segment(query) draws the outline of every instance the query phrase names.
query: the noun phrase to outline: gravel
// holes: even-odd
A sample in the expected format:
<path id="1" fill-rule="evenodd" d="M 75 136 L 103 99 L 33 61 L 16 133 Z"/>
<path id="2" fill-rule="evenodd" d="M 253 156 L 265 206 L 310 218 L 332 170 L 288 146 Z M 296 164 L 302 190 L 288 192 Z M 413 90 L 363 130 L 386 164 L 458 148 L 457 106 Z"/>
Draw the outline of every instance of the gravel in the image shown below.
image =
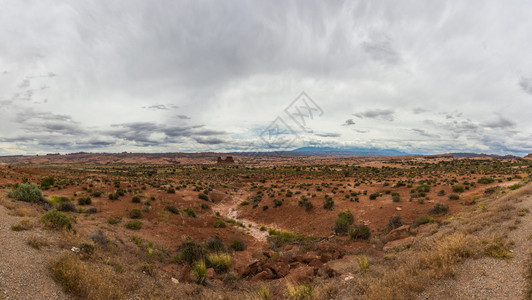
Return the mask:
<path id="1" fill-rule="evenodd" d="M 56 284 L 50 276 L 47 267 L 48 260 L 53 254 L 53 250 L 49 247 L 45 247 L 38 250 L 33 248 L 27 244 L 27 239 L 32 235 L 40 236 L 46 238 L 53 233 L 43 231 L 39 228 L 35 228 L 25 231 L 12 231 L 11 226 L 19 223 L 20 217 L 8 215 L 8 209 L 0 205 L 0 299 L 4 300 L 11 299 L 67 299 L 71 298 L 64 294 L 60 286 Z"/>

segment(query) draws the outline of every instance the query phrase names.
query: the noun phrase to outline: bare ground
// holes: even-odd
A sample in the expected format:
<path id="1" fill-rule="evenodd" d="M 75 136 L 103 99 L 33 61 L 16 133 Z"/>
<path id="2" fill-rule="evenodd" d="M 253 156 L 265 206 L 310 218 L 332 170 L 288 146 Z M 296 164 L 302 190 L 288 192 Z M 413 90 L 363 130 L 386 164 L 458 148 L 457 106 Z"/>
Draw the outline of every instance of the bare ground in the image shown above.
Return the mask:
<path id="1" fill-rule="evenodd" d="M 70 299 L 53 280 L 49 274 L 47 265 L 49 258 L 52 254 L 52 250 L 44 247 L 39 250 L 35 249 L 27 244 L 27 241 L 30 236 L 38 236 L 44 239 L 48 238 L 50 234 L 41 230 L 40 228 L 36 228 L 26 231 L 12 231 L 11 226 L 19 223 L 20 217 L 9 215 L 9 210 L 0 204 L 0 299 Z"/>

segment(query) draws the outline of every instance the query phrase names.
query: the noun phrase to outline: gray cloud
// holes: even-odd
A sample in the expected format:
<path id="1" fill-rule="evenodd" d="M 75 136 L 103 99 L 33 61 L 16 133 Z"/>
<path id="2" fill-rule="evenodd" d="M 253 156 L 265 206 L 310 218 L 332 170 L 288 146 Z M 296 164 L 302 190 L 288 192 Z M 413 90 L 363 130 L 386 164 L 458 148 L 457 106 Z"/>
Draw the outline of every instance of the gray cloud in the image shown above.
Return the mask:
<path id="1" fill-rule="evenodd" d="M 349 126 L 357 124 L 352 120 L 354 119 L 347 119 L 342 126 Z"/>
<path id="2" fill-rule="evenodd" d="M 519 85 L 523 90 L 524 91 L 529 94 L 532 95 L 532 78 L 528 78 L 522 77 L 520 81 L 519 80 Z"/>
<path id="3" fill-rule="evenodd" d="M 359 118 L 381 119 L 383 120 L 390 121 L 394 121 L 394 110 L 390 109 L 377 109 L 373 110 L 369 110 L 361 113 L 352 114 L 355 116 Z"/>
<path id="4" fill-rule="evenodd" d="M 400 62 L 401 58 L 399 53 L 393 48 L 389 39 L 385 38 L 381 40 L 370 41 L 362 43 L 362 47 L 367 54 L 374 60 L 388 64 L 396 64 Z"/>
<path id="5" fill-rule="evenodd" d="M 503 129 L 514 128 L 516 125 L 516 123 L 505 118 L 500 115 L 499 115 L 497 120 L 494 120 L 484 123 L 483 126 L 493 129 Z"/>
<path id="6" fill-rule="evenodd" d="M 319 133 L 313 133 L 317 136 L 322 137 L 339 137 L 342 135 L 338 133 L 325 132 L 321 132 Z"/>

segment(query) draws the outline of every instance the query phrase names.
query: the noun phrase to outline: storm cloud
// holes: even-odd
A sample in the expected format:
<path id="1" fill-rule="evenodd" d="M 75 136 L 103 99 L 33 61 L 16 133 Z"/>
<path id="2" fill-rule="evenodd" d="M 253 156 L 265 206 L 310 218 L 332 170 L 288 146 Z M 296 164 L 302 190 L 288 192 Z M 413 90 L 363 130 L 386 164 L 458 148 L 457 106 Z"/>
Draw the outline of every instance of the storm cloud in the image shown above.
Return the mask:
<path id="1" fill-rule="evenodd" d="M 480 2 L 436 1 L 320 1 L 180 1 L 162 0 L 155 3 L 139 0 L 95 1 L 5 0 L 0 14 L 0 155 L 85 151 L 112 152 L 233 151 L 260 144 L 261 134 L 277 119 L 292 148 L 303 146 L 351 146 L 392 148 L 411 153 L 465 152 L 472 151 L 525 154 L 532 151 L 532 145 L 526 141 L 532 136 L 532 60 L 529 12 L 532 4 L 523 0 L 504 2 L 489 0 Z M 302 105 L 290 106 L 303 91 L 312 99 L 320 115 L 308 115 Z"/>

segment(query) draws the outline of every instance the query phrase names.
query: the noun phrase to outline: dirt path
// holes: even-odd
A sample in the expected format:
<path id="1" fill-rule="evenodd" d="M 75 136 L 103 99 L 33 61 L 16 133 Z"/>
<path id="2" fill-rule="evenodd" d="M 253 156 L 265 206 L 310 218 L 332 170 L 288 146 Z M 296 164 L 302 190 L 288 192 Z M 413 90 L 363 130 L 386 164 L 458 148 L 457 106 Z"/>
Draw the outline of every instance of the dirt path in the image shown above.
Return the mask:
<path id="1" fill-rule="evenodd" d="M 236 197 L 232 196 L 227 196 L 218 203 L 213 206 L 213 210 L 219 211 L 220 215 L 226 218 L 232 219 L 236 221 L 242 222 L 244 226 L 243 230 L 247 232 L 252 236 L 258 241 L 262 242 L 266 242 L 268 234 L 267 231 L 260 231 L 260 225 L 252 221 L 238 217 L 238 210 L 237 212 L 238 205 L 242 200 Z M 247 226 L 251 223 L 251 227 Z"/>
<path id="2" fill-rule="evenodd" d="M 516 218 L 521 221 L 517 224 L 514 218 L 500 225 L 502 227 L 512 227 L 516 229 L 509 230 L 507 240 L 516 243 L 511 247 L 514 258 L 504 260 L 487 257 L 479 259 L 470 259 L 458 268 L 456 275 L 452 278 L 442 280 L 430 287 L 420 295 L 419 299 L 524 299 L 526 284 L 525 274 L 526 270 L 526 263 L 529 257 L 532 246 L 532 195 L 522 196 L 523 201 L 516 204 L 517 210 L 526 209 L 530 211 L 523 216 Z"/>
<path id="3" fill-rule="evenodd" d="M 61 288 L 52 280 L 48 273 L 47 264 L 50 256 L 53 255 L 51 249 L 42 248 L 39 250 L 30 247 L 27 243 L 28 238 L 33 235 L 46 237 L 50 233 L 44 232 L 38 228 L 18 232 L 11 230 L 11 226 L 19 223 L 20 217 L 8 215 L 8 210 L 0 204 L 0 299 L 70 299 L 63 292 Z"/>

